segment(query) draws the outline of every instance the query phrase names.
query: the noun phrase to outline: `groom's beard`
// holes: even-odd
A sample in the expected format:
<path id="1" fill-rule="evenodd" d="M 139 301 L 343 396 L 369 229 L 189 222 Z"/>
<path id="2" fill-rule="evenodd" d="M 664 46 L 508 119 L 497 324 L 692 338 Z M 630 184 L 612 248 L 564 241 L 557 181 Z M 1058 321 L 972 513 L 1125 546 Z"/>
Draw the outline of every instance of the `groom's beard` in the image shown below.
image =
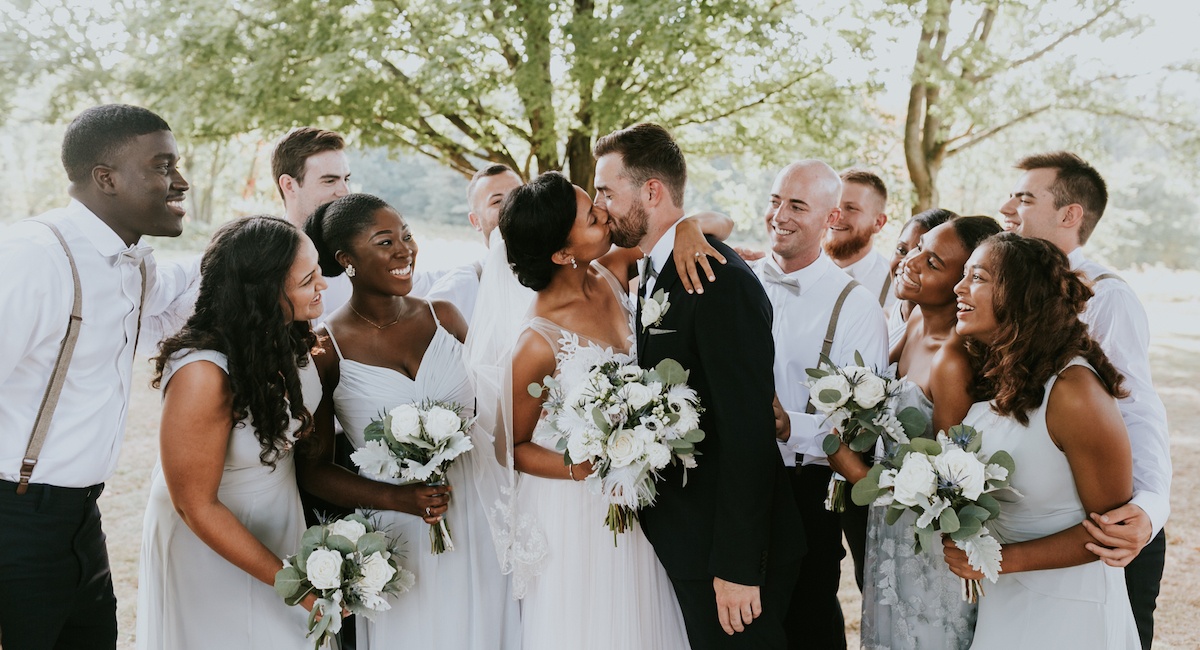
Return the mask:
<path id="1" fill-rule="evenodd" d="M 626 215 L 615 215 L 610 213 L 610 232 L 613 245 L 624 248 L 632 248 L 638 246 L 648 231 L 649 217 L 648 211 L 637 201 Z"/>
<path id="2" fill-rule="evenodd" d="M 873 235 L 869 229 L 852 230 L 849 237 L 834 239 L 828 230 L 822 244 L 826 254 L 834 260 L 847 259 L 855 255 L 871 244 Z"/>

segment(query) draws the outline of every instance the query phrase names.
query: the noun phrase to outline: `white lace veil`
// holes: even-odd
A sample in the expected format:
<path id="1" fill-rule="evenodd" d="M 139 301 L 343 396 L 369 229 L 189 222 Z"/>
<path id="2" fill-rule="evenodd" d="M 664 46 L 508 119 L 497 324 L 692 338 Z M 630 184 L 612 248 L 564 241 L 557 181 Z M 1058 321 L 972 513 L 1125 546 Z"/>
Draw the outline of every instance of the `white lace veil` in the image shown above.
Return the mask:
<path id="1" fill-rule="evenodd" d="M 512 576 L 512 588 L 515 599 L 523 597 L 530 579 L 538 573 L 539 564 L 546 552 L 545 536 L 534 518 L 522 510 L 517 498 L 519 477 L 513 464 L 511 368 L 512 350 L 525 322 L 535 293 L 519 283 L 509 267 L 506 246 L 496 228 L 491 235 L 489 253 L 485 260 L 480 278 L 480 287 L 466 342 L 466 363 L 476 392 L 477 406 L 476 447 L 482 452 L 494 450 L 492 454 L 479 454 L 479 471 L 476 480 L 482 494 L 488 495 L 485 506 L 502 571 Z"/>

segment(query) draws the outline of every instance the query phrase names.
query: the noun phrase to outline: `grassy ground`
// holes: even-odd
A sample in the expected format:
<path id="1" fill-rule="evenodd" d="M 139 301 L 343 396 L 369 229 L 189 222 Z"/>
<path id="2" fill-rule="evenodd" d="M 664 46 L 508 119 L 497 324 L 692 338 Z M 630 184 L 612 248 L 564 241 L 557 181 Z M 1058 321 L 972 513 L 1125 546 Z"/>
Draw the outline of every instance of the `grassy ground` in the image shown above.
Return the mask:
<path id="1" fill-rule="evenodd" d="M 1200 391 L 1200 303 L 1194 299 L 1194 287 L 1200 286 L 1200 273 L 1149 272 L 1124 274 L 1142 298 L 1150 316 L 1153 338 L 1151 355 L 1155 383 L 1168 409 L 1175 477 L 1172 498 L 1172 517 L 1168 526 L 1169 546 L 1157 618 L 1156 648 L 1200 648 L 1200 593 L 1194 588 L 1200 581 L 1200 499 L 1195 495 L 1200 489 Z M 101 500 L 118 598 L 121 648 L 134 648 L 138 556 L 143 512 L 148 490 L 150 473 L 156 461 L 159 396 L 149 388 L 149 365 L 140 359 L 137 365 L 127 436 L 119 469 Z M 841 592 L 851 647 L 857 647 L 860 599 L 847 561 Z M 429 260 L 438 249 L 432 245 L 423 247 L 422 256 Z"/>

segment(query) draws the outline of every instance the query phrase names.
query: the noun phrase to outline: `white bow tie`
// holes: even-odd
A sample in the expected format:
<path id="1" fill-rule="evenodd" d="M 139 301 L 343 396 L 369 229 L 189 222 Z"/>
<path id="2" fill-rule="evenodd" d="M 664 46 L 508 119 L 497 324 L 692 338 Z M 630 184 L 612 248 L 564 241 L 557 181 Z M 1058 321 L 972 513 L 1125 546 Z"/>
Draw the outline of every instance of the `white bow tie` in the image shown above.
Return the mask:
<path id="1" fill-rule="evenodd" d="M 778 268 L 771 264 L 765 264 L 763 270 L 764 281 L 779 285 L 785 288 L 793 295 L 798 296 L 801 290 L 801 286 L 798 279 L 784 275 Z"/>
<path id="2" fill-rule="evenodd" d="M 146 245 L 138 244 L 133 245 L 114 256 L 112 260 L 114 266 L 124 264 L 139 265 L 146 256 L 153 252 L 153 247 Z"/>

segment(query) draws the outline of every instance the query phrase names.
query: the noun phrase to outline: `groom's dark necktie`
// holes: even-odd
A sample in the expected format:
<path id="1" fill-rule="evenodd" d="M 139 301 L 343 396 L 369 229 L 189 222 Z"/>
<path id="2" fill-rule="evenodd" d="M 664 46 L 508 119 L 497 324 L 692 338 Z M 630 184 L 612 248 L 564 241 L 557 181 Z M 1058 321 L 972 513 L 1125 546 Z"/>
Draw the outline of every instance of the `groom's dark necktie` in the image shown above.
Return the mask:
<path id="1" fill-rule="evenodd" d="M 645 298 L 648 285 L 651 279 L 657 278 L 658 272 L 655 268 L 650 257 L 647 256 L 644 260 L 644 263 L 641 275 L 638 294 L 640 298 Z"/>

